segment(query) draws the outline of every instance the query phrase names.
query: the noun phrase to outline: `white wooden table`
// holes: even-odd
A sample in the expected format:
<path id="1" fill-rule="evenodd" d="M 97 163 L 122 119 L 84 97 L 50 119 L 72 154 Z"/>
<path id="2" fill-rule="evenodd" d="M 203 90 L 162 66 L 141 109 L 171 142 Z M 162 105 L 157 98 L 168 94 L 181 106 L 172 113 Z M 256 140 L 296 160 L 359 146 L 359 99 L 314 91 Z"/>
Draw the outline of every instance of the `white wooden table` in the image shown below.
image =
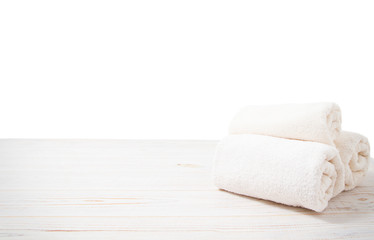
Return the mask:
<path id="1" fill-rule="evenodd" d="M 0 140 L 0 239 L 157 239 L 374 239 L 374 177 L 373 164 L 363 185 L 349 192 L 345 192 L 331 201 L 327 210 L 321 214 L 300 208 L 289 207 L 267 201 L 241 196 L 218 190 L 212 185 L 211 174 L 212 158 L 217 141 L 194 141 L 88 140 Z"/>

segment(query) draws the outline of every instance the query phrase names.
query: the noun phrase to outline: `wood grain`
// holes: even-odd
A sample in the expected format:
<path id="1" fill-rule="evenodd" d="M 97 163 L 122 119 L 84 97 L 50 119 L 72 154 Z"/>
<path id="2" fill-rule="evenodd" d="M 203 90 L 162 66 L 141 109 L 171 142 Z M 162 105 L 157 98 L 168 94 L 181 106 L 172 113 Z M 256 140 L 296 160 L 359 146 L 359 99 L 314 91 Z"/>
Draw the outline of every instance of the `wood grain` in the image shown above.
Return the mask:
<path id="1" fill-rule="evenodd" d="M 367 177 L 362 185 L 351 191 L 342 193 L 331 201 L 325 212 L 319 214 L 305 209 L 291 207 L 217 190 L 212 184 L 211 175 L 212 158 L 217 141 L 115 140 L 0 140 L 0 239 L 173 239 L 346 239 L 374 239 L 374 171 L 372 163 Z"/>

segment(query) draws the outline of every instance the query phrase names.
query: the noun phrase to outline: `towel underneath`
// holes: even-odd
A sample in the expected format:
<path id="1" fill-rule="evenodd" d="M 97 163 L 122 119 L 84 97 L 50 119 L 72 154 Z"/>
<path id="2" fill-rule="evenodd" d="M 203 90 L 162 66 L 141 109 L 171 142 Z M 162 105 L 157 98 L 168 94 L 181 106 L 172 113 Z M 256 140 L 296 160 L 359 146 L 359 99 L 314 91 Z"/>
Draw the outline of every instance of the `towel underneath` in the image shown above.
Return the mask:
<path id="1" fill-rule="evenodd" d="M 345 190 L 350 190 L 357 186 L 364 178 L 367 172 L 369 164 L 370 146 L 367 138 L 359 134 L 351 132 L 343 131 L 336 140 L 336 146 L 339 151 L 341 159 L 344 165 L 345 173 Z"/>

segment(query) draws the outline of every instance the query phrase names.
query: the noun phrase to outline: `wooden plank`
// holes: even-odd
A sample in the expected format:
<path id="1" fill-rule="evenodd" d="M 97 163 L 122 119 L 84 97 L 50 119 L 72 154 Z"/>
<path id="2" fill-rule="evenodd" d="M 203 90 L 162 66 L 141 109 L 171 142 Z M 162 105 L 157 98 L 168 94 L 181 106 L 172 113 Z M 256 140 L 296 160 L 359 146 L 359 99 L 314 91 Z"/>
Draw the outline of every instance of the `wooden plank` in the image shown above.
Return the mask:
<path id="1" fill-rule="evenodd" d="M 372 163 L 365 183 L 351 191 L 342 193 L 332 200 L 324 213 L 316 213 L 305 209 L 291 207 L 217 190 L 212 183 L 211 174 L 212 158 L 217 141 L 107 140 L 0 140 L 0 239 L 116 239 L 120 238 L 137 239 L 271 239 L 374 239 L 374 168 Z"/>

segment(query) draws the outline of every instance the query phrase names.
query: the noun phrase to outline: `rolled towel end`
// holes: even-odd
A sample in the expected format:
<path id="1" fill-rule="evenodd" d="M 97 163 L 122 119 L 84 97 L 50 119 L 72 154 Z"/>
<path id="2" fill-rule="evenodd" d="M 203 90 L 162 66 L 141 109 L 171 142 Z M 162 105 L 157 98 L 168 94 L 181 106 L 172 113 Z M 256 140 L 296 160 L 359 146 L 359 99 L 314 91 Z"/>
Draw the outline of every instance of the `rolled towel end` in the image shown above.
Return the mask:
<path id="1" fill-rule="evenodd" d="M 338 176 L 339 176 L 336 170 L 336 162 L 340 161 L 338 154 L 330 154 L 330 156 L 326 156 L 326 161 L 322 164 L 321 169 L 322 169 L 321 180 L 317 182 L 317 189 L 316 191 L 320 190 L 320 193 L 315 195 L 317 199 L 312 200 L 307 208 L 311 209 L 317 212 L 322 212 L 328 205 L 329 200 L 336 195 L 342 191 L 343 187 L 339 182 Z"/>
<path id="2" fill-rule="evenodd" d="M 370 145 L 368 139 L 364 136 L 357 133 L 343 131 L 336 140 L 335 143 L 338 150 L 339 150 L 340 156 L 344 165 L 345 185 L 345 190 L 350 190 L 360 184 L 366 175 L 369 166 L 370 152 Z"/>
<path id="3" fill-rule="evenodd" d="M 341 132 L 341 127 L 342 119 L 340 107 L 337 104 L 333 103 L 328 103 L 327 106 L 326 111 L 327 131 L 328 131 L 332 141 L 334 141 L 337 139 Z"/>

